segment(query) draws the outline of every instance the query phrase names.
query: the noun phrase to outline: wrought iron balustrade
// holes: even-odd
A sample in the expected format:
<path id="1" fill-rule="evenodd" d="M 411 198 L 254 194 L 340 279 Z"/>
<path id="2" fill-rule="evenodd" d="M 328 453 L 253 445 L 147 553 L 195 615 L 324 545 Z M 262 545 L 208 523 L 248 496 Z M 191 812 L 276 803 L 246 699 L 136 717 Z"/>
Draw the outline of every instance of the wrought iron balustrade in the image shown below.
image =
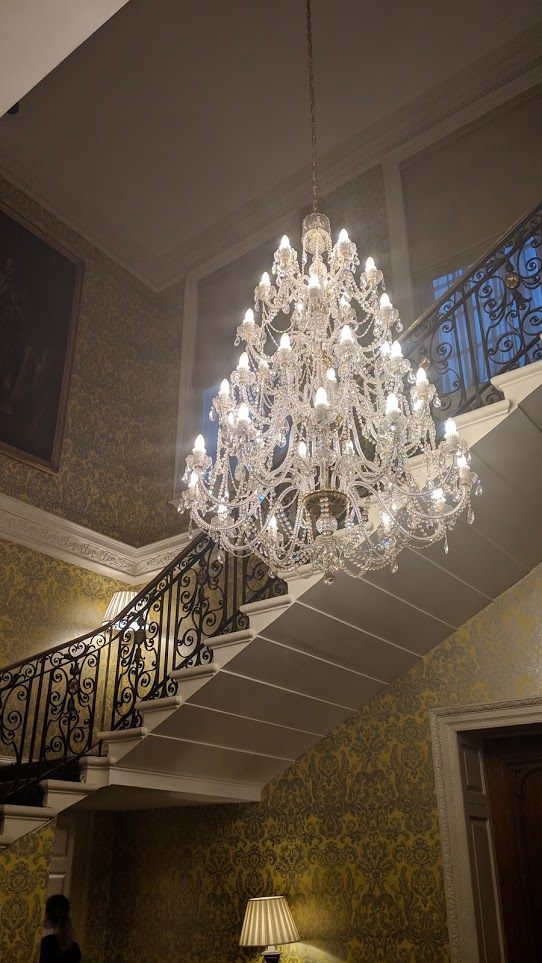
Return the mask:
<path id="1" fill-rule="evenodd" d="M 221 565 L 214 544 L 208 535 L 200 535 L 132 601 L 128 607 L 112 622 L 84 636 L 0 671 L 0 755 L 14 760 L 0 769 L 0 800 L 34 801 L 40 779 L 75 777 L 77 760 L 84 754 L 101 754 L 100 731 L 128 728 L 141 724 L 136 707 L 138 701 L 176 694 L 178 684 L 169 678 L 171 671 L 212 662 L 212 650 L 205 644 L 208 638 L 248 627 L 248 617 L 239 611 L 242 604 L 287 593 L 286 582 L 270 576 L 266 565 L 253 556 L 242 558 L 227 556 Z"/>
<path id="2" fill-rule="evenodd" d="M 542 358 L 542 283 L 541 279 L 542 231 L 542 203 L 514 225 L 497 243 L 489 253 L 484 255 L 456 281 L 440 299 L 433 304 L 401 338 L 403 353 L 417 367 L 423 363 L 439 392 L 442 407 L 434 412 L 436 416 L 446 418 L 477 408 L 500 399 L 501 395 L 490 382 L 494 376 Z"/>

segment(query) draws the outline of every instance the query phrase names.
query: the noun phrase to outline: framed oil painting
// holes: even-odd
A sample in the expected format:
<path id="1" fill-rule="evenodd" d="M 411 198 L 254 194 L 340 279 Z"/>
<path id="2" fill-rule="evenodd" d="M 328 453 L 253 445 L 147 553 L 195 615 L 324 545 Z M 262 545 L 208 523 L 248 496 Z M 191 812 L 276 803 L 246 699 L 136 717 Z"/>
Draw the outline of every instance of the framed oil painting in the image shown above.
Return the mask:
<path id="1" fill-rule="evenodd" d="M 47 471 L 56 472 L 59 468 L 84 268 L 84 264 L 8 208 L 0 205 L 0 452 Z"/>

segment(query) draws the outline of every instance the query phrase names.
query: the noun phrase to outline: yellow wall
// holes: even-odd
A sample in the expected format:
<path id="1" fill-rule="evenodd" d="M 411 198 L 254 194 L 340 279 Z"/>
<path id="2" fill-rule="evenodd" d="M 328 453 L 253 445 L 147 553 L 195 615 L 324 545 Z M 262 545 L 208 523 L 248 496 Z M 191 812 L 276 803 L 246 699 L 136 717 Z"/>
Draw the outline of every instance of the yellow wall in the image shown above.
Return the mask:
<path id="1" fill-rule="evenodd" d="M 0 668 L 91 631 L 101 624 L 105 610 L 114 592 L 129 587 L 120 582 L 11 543 L 0 541 Z"/>
<path id="2" fill-rule="evenodd" d="M 180 531 L 179 519 L 168 500 L 172 498 L 180 347 L 180 290 L 178 285 L 160 297 L 0 176 L 0 199 L 85 262 L 85 274 L 60 470 L 55 476 L 0 454 L 0 491 L 98 531 L 135 545 L 145 544 Z"/>
<path id="3" fill-rule="evenodd" d="M 316 960 L 382 963 L 442 963 L 449 960 L 440 843 L 432 764 L 428 711 L 431 707 L 521 698 L 540 694 L 542 689 L 542 565 L 463 627 L 344 724 L 340 726 L 267 787 L 263 804 L 126 813 L 116 819 L 106 957 L 118 963 L 156 963 L 165 959 L 187 963 L 221 963 L 225 960 L 257 959 L 257 954 L 240 952 L 237 944 L 246 897 L 286 892 L 304 942 L 285 953 L 287 962 Z M 92 963 L 101 963 L 103 957 L 91 953 Z"/>
<path id="4" fill-rule="evenodd" d="M 3 963 L 34 963 L 37 957 L 42 930 L 50 860 L 54 834 L 54 827 L 50 824 L 38 832 L 24 836 L 8 849 L 0 852 L 0 958 Z"/>

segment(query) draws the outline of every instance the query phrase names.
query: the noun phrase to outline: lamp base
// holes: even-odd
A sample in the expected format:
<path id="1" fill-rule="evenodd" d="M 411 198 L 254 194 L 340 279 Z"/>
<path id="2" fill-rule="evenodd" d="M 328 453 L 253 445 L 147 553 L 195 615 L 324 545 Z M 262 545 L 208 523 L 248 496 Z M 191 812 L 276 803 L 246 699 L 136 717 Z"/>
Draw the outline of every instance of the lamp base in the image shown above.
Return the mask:
<path id="1" fill-rule="evenodd" d="M 274 950 L 268 950 L 263 953 L 263 958 L 266 963 L 279 963 L 280 960 L 281 952 L 277 950 L 273 949 Z"/>

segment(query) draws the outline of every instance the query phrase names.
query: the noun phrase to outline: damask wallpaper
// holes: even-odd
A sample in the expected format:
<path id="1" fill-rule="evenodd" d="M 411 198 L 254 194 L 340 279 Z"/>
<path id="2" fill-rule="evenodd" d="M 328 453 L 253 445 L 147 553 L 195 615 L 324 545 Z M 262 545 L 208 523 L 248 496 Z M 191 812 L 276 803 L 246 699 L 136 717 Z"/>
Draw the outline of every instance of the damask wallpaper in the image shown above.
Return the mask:
<path id="1" fill-rule="evenodd" d="M 286 893 L 303 940 L 283 952 L 286 963 L 325 961 L 332 963 L 447 963 L 449 958 L 440 843 L 430 742 L 429 711 L 432 707 L 539 696 L 542 688 L 542 566 L 484 610 L 306 754 L 267 787 L 261 804 L 134 812 L 116 818 L 105 957 L 91 954 L 92 963 L 158 963 L 165 960 L 189 963 L 258 960 L 258 952 L 242 951 L 237 945 L 246 899 L 251 896 Z"/>
<path id="2" fill-rule="evenodd" d="M 180 350 L 180 314 L 181 292 L 178 285 L 162 295 L 156 294 L 0 176 L 0 199 L 85 262 L 85 275 L 60 470 L 55 476 L 33 468 L 0 454 L 0 491 L 138 547 L 180 531 L 179 520 L 168 500 L 172 498 Z"/>
<path id="3" fill-rule="evenodd" d="M 114 592 L 128 587 L 123 583 L 8 542 L 0 541 L 0 668 L 55 645 L 76 638 L 100 625 L 106 608 Z"/>
<path id="4" fill-rule="evenodd" d="M 50 824 L 38 832 L 24 836 L 11 847 L 0 852 L 0 958 L 3 963 L 36 963 L 39 948 L 39 942 L 41 937 L 50 862 L 54 833 L 54 827 Z"/>

